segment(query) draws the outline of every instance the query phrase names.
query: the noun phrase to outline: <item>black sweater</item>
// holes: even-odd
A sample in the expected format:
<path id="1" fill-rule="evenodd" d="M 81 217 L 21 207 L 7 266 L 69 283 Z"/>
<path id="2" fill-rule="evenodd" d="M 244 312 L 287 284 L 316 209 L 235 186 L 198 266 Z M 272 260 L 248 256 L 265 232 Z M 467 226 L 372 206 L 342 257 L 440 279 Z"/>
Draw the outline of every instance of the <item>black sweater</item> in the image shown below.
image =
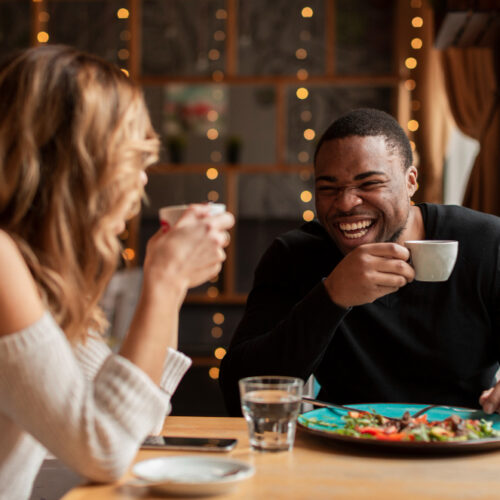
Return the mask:
<path id="1" fill-rule="evenodd" d="M 244 376 L 272 374 L 298 376 L 305 380 L 313 373 L 321 387 L 319 398 L 339 403 L 378 402 L 433 403 L 477 407 L 480 392 L 493 384 L 500 358 L 500 218 L 456 206 L 421 204 L 427 239 L 453 239 L 459 241 L 458 258 L 450 279 L 445 282 L 431 283 L 414 281 L 396 292 L 383 297 L 370 304 L 344 309 L 331 302 L 322 281 L 343 257 L 321 225 L 314 221 L 277 238 L 263 256 L 255 273 L 254 286 L 248 298 L 246 309 L 221 366 L 220 381 L 227 408 L 231 416 L 240 414 L 237 381 Z"/>

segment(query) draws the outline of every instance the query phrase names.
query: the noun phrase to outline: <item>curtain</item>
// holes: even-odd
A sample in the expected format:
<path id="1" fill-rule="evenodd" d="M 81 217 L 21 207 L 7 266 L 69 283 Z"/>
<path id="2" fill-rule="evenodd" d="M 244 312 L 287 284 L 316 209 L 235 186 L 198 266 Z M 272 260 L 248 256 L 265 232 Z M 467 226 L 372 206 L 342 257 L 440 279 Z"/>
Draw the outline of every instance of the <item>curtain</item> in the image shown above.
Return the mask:
<path id="1" fill-rule="evenodd" d="M 473 166 L 464 197 L 463 205 L 484 212 L 500 215 L 500 106 L 499 93 L 495 69 L 495 54 L 493 48 L 449 48 L 442 51 L 441 57 L 444 71 L 446 88 L 451 111 L 457 125 L 462 132 L 479 141 L 480 151 Z"/>

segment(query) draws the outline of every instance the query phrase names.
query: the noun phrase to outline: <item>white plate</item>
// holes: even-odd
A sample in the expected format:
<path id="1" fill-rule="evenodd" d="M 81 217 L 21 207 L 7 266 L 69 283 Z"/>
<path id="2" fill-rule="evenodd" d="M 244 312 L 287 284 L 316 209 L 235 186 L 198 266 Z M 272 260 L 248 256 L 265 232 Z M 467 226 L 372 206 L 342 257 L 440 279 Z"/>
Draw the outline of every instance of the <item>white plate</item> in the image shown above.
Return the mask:
<path id="1" fill-rule="evenodd" d="M 132 469 L 133 474 L 142 480 L 144 485 L 168 494 L 189 496 L 194 495 L 214 495 L 228 492 L 235 488 L 239 482 L 252 476 L 255 471 L 254 467 L 246 463 L 231 459 L 200 456 L 172 456 L 168 457 L 160 457 L 138 462 Z"/>

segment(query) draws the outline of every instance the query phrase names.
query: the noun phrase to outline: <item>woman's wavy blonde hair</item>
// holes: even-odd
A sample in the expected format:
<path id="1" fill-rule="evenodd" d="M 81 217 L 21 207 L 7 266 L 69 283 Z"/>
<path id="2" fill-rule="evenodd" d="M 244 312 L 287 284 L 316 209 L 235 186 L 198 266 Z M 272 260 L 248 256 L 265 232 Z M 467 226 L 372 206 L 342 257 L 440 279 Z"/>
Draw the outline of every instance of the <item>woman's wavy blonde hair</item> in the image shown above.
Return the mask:
<path id="1" fill-rule="evenodd" d="M 0 67 L 0 227 L 15 239 L 33 275 L 45 304 L 70 340 L 84 340 L 90 328 L 103 333 L 106 321 L 98 302 L 119 261 L 121 246 L 112 226 L 133 197 L 136 213 L 144 190 L 139 173 L 158 158 L 159 142 L 150 122 L 141 91 L 115 66 L 95 56 L 64 46 L 53 45 L 29 49 L 10 57 Z"/>

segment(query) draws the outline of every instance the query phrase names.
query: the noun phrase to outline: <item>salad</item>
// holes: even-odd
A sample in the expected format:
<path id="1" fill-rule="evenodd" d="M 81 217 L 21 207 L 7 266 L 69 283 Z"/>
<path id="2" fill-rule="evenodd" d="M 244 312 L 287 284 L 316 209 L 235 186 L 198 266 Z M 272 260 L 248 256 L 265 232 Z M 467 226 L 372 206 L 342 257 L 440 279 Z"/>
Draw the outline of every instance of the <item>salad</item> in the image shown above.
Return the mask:
<path id="1" fill-rule="evenodd" d="M 388 418 L 375 412 L 357 411 L 351 411 L 343 417 L 344 425 L 340 426 L 335 423 L 321 420 L 315 417 L 308 418 L 308 423 L 327 427 L 329 431 L 339 434 L 352 437 L 392 441 L 421 441 L 426 442 L 465 441 L 500 437 L 500 432 L 492 428 L 493 422 L 483 419 L 463 419 L 457 415 L 453 415 L 443 420 L 428 421 L 426 414 L 413 419 L 408 411 L 399 419 Z"/>

